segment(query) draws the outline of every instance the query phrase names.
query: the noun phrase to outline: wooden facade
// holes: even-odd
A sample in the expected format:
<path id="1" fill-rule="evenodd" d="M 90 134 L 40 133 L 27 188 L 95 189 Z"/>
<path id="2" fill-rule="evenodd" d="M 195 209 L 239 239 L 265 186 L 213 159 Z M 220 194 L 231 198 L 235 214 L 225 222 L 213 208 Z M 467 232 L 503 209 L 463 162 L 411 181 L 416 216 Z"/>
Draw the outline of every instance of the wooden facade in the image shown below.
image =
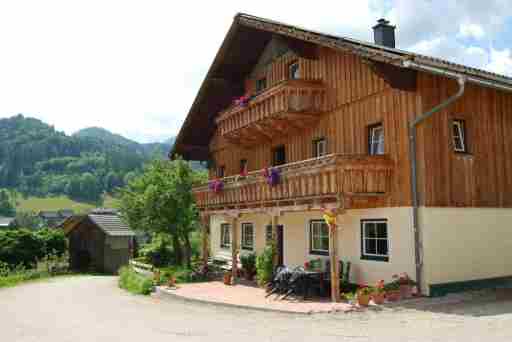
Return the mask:
<path id="1" fill-rule="evenodd" d="M 317 120 L 302 119 L 298 116 L 288 119 L 288 123 L 255 124 L 236 140 L 223 136 L 222 113 L 219 119 L 220 124 L 210 144 L 210 150 L 215 166 L 224 166 L 226 176 L 239 175 L 241 159 L 248 160 L 248 169 L 255 172 L 271 165 L 273 146 L 285 145 L 287 164 L 313 158 L 313 141 L 319 138 L 326 138 L 329 154 L 350 155 L 368 155 L 368 127 L 378 123 L 383 123 L 385 135 L 385 153 L 392 162 L 393 168 L 387 200 L 377 202 L 384 206 L 411 206 L 408 124 L 412 118 L 430 109 L 457 91 L 456 82 L 450 79 L 418 72 L 415 89 L 400 89 L 395 87 L 377 72 L 373 64 L 354 55 L 325 48 L 319 48 L 318 60 L 297 57 L 290 52 L 278 58 L 245 81 L 246 94 L 252 93 L 257 78 L 266 77 L 269 91 L 286 81 L 288 66 L 298 60 L 302 79 L 313 79 L 323 83 L 326 93 L 325 104 Z M 418 130 L 419 181 L 421 194 L 420 203 L 427 206 L 477 207 L 512 207 L 512 146 L 508 132 L 512 129 L 512 95 L 472 84 L 461 99 L 420 126 Z M 470 153 L 454 153 L 452 144 L 451 119 L 464 119 L 467 124 L 466 129 Z M 275 110 L 270 106 L 260 109 L 255 116 L 271 115 Z M 211 177 L 215 179 L 215 169 L 211 168 Z M 241 127 L 249 127 L 249 121 Z"/>

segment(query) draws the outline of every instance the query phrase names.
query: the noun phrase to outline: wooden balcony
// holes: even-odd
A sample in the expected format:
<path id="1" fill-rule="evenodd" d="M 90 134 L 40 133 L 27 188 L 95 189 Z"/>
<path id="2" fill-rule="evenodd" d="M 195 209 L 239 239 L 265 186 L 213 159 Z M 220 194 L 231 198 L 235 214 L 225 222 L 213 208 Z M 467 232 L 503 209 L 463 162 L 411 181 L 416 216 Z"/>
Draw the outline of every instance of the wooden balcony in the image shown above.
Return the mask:
<path id="1" fill-rule="evenodd" d="M 280 183 L 271 187 L 262 175 L 262 170 L 250 172 L 246 177 L 234 176 L 223 178 L 224 190 L 219 193 L 215 193 L 209 189 L 207 184 L 193 188 L 199 210 L 225 210 L 256 207 L 267 207 L 308 203 L 322 203 L 344 201 L 346 208 L 350 207 L 352 197 L 376 198 L 378 203 L 382 202 L 390 192 L 394 165 L 393 161 L 387 156 L 359 156 L 334 154 L 326 156 L 283 165 L 275 168 L 280 169 Z M 374 202 L 373 206 L 380 206 Z"/>
<path id="2" fill-rule="evenodd" d="M 321 81 L 301 80 L 286 80 L 252 98 L 246 106 L 233 105 L 221 112 L 216 120 L 220 134 L 228 140 L 239 145 L 250 146 L 262 142 L 271 140 L 275 137 L 300 131 L 319 119 L 319 114 L 325 112 L 327 105 L 327 91 Z"/>

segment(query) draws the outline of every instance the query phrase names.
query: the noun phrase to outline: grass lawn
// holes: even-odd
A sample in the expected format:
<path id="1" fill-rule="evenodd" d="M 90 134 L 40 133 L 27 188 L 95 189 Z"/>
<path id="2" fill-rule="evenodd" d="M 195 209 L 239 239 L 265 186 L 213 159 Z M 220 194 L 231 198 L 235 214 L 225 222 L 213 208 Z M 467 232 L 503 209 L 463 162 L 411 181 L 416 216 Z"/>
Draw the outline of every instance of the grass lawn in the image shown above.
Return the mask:
<path id="1" fill-rule="evenodd" d="M 71 209 L 75 211 L 75 213 L 84 213 L 96 208 L 95 204 L 74 201 L 66 196 L 60 196 L 43 198 L 37 197 L 29 197 L 25 200 L 20 196 L 18 199 L 17 211 L 31 211 L 38 212 L 42 210 L 48 210 L 53 211 L 63 209 Z M 105 196 L 103 207 L 112 208 L 116 206 L 117 200 L 109 196 Z"/>

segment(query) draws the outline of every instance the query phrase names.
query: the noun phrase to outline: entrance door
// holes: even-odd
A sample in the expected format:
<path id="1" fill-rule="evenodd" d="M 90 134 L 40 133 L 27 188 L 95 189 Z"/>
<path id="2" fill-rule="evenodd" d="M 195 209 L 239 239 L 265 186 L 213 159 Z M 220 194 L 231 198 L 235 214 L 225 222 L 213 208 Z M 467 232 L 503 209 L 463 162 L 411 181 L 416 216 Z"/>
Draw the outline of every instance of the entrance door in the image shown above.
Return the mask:
<path id="1" fill-rule="evenodd" d="M 278 266 L 280 266 L 284 265 L 284 229 L 283 225 L 277 225 L 276 230 L 276 245 L 278 260 Z"/>

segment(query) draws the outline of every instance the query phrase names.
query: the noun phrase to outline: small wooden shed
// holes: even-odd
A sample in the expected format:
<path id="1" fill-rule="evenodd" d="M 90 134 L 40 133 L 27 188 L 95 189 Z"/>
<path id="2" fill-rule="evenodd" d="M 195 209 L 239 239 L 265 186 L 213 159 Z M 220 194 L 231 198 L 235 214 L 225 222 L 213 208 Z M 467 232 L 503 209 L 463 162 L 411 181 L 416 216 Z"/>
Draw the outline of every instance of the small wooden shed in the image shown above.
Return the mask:
<path id="1" fill-rule="evenodd" d="M 111 210 L 96 210 L 87 215 L 76 215 L 67 219 L 61 225 L 69 241 L 70 264 L 73 269 L 78 270 L 93 270 L 105 273 L 115 274 L 121 266 L 127 265 L 133 254 L 134 242 L 135 233 L 122 221 L 115 211 Z"/>

